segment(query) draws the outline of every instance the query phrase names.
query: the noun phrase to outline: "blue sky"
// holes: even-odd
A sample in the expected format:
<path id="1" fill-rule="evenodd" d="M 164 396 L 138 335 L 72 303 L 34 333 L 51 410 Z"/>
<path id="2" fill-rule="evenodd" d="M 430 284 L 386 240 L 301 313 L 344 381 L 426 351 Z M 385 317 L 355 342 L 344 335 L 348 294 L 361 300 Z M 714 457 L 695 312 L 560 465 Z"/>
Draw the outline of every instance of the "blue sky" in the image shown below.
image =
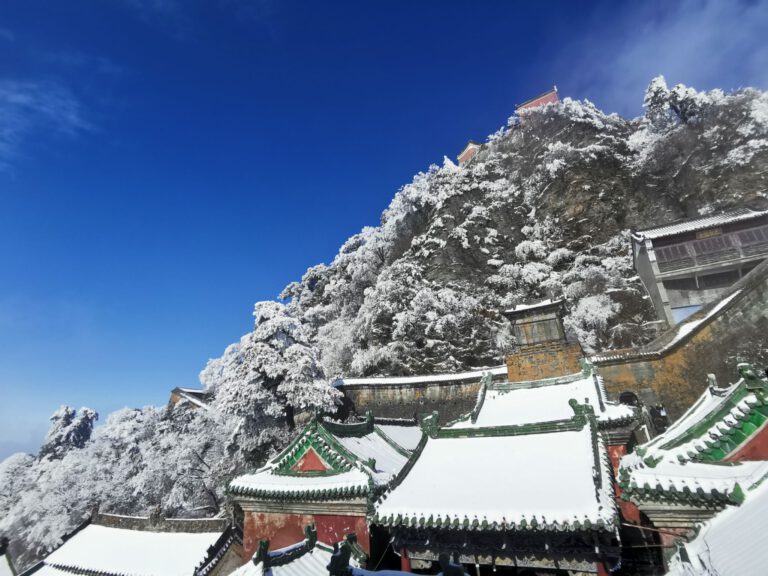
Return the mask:
<path id="1" fill-rule="evenodd" d="M 468 138 L 481 139 L 501 126 L 517 104 L 557 83 L 562 95 L 590 99 L 603 109 L 633 116 L 641 113 L 642 91 L 655 74 L 702 88 L 768 85 L 768 46 L 761 36 L 768 27 L 766 2 L 518 2 L 315 2 L 223 0 L 70 0 L 66 2 L 11 0 L 0 6 L 0 458 L 18 449 L 34 450 L 47 428 L 47 417 L 61 404 L 92 406 L 103 415 L 119 407 L 163 403 L 174 386 L 196 386 L 199 369 L 250 328 L 253 302 L 274 297 L 310 265 L 331 260 L 341 242 L 365 225 L 374 225 L 398 187 L 445 155 L 455 156 Z"/>

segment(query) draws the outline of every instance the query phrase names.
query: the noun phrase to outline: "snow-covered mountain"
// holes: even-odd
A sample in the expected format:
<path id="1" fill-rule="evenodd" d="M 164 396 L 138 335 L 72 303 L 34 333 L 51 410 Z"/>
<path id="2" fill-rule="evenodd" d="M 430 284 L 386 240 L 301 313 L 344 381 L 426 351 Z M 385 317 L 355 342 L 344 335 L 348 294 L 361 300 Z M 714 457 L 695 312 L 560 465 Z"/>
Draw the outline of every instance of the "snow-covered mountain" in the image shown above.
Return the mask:
<path id="1" fill-rule="evenodd" d="M 645 96 L 646 115 L 633 121 L 602 113 L 591 102 L 569 100 L 529 111 L 489 137 L 478 154 L 462 168 L 446 159 L 399 190 L 376 228 L 365 228 L 345 243 L 332 263 L 316 265 L 281 293 L 284 303 L 262 302 L 255 305 L 255 329 L 206 366 L 200 378 L 211 399 L 207 409 L 182 401 L 173 407 L 118 411 L 93 431 L 94 412 L 64 408 L 54 415 L 51 432 L 38 456 L 16 454 L 0 464 L 0 532 L 12 538 L 12 550 L 22 565 L 43 554 L 99 504 L 107 512 L 145 514 L 158 508 L 168 515 L 206 515 L 222 510 L 227 478 L 261 461 L 286 441 L 295 413 L 317 408 L 332 409 L 340 398 L 326 383 L 338 375 L 396 375 L 455 371 L 500 363 L 512 340 L 500 311 L 515 304 L 563 294 L 570 310 L 565 323 L 588 351 L 645 343 L 654 335 L 654 314 L 632 267 L 627 230 L 743 204 L 768 205 L 765 175 L 768 165 L 768 93 L 747 89 L 727 95 L 719 91 L 702 93 L 680 85 L 668 90 L 662 77 L 652 81 Z"/>

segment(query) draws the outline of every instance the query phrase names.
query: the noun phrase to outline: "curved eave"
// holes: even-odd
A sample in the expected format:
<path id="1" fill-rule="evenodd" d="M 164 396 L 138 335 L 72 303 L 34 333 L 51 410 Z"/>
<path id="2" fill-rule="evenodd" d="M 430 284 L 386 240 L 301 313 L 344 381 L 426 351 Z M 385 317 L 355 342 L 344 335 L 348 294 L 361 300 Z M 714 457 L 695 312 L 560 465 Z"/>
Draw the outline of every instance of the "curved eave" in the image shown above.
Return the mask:
<path id="1" fill-rule="evenodd" d="M 423 516 L 391 516 L 382 517 L 375 513 L 371 519 L 372 523 L 391 528 L 435 529 L 439 530 L 456 531 L 483 532 L 491 531 L 498 532 L 576 532 L 598 530 L 612 531 L 618 524 L 618 515 L 616 514 L 607 519 L 600 518 L 593 520 L 586 518 L 582 520 L 575 519 L 561 522 L 550 522 L 544 517 L 534 517 L 530 519 L 522 519 L 518 521 L 489 521 L 485 519 L 474 518 L 470 519 L 466 517 L 460 518 L 448 514 L 435 518 L 431 515 L 428 519 Z"/>
<path id="2" fill-rule="evenodd" d="M 359 497 L 366 497 L 370 492 L 368 484 L 360 484 L 349 486 L 320 489 L 312 488 L 293 490 L 265 489 L 252 487 L 230 486 L 228 493 L 235 496 L 280 501 L 325 500 L 345 499 Z"/>

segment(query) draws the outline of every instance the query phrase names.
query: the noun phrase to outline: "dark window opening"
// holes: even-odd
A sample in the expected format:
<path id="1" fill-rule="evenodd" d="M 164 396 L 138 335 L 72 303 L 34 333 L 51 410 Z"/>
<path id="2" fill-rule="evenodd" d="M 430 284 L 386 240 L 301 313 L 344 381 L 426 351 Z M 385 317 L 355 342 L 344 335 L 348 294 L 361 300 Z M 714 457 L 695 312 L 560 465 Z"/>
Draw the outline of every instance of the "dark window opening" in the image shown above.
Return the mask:
<path id="1" fill-rule="evenodd" d="M 739 280 L 739 272 L 736 270 L 732 271 L 724 272 L 702 276 L 699 277 L 699 287 L 703 289 L 709 289 L 727 287 L 733 284 Z"/>
<path id="2" fill-rule="evenodd" d="M 664 280 L 663 284 L 666 289 L 671 290 L 696 290 L 698 287 L 695 278 L 691 277 L 690 278 L 672 279 L 668 280 Z"/>

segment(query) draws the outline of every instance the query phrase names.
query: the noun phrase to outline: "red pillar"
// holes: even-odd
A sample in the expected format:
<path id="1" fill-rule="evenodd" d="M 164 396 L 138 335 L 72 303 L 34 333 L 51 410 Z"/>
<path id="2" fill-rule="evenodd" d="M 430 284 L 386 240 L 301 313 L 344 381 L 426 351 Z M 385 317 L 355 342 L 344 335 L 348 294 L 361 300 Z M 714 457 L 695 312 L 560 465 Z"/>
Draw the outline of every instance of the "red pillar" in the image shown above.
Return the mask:
<path id="1" fill-rule="evenodd" d="M 407 550 L 406 548 L 401 548 L 401 571 L 411 573 L 411 565 Z"/>
<path id="2" fill-rule="evenodd" d="M 597 565 L 597 576 L 609 576 L 610 574 L 609 570 L 607 568 L 603 562 L 598 562 Z"/>

